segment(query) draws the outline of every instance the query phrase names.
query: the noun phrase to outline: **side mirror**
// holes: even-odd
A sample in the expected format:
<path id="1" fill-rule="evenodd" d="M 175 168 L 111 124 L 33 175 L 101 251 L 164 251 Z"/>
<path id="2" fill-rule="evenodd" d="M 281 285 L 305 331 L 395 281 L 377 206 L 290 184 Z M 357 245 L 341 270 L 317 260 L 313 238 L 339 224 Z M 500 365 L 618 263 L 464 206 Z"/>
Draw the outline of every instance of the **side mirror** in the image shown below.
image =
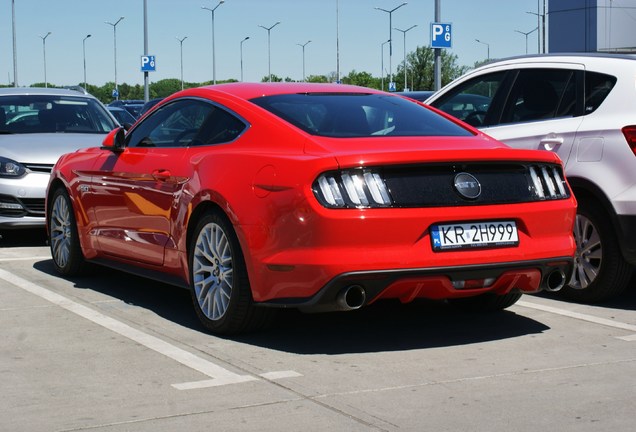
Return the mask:
<path id="1" fill-rule="evenodd" d="M 117 153 L 122 152 L 125 148 L 125 131 L 123 127 L 118 127 L 109 132 L 105 138 L 102 143 L 101 149 L 105 150 L 109 150 Z"/>

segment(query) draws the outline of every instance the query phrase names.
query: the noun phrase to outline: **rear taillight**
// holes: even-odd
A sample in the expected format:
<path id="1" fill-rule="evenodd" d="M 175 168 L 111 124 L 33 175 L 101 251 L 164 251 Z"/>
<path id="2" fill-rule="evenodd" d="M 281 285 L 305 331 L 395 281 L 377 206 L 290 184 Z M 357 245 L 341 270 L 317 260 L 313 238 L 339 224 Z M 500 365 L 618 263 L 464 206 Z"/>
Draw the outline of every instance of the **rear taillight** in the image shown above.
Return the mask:
<path id="1" fill-rule="evenodd" d="M 315 195 L 323 206 L 330 208 L 367 208 L 388 207 L 392 205 L 392 200 L 383 179 L 379 173 L 368 169 L 352 169 L 354 170 L 337 171 L 321 174 L 314 183 L 313 190 Z"/>
<path id="2" fill-rule="evenodd" d="M 636 126 L 632 125 L 630 126 L 625 126 L 622 130 L 623 133 L 629 146 L 634 154 L 635 156 L 636 154 Z"/>

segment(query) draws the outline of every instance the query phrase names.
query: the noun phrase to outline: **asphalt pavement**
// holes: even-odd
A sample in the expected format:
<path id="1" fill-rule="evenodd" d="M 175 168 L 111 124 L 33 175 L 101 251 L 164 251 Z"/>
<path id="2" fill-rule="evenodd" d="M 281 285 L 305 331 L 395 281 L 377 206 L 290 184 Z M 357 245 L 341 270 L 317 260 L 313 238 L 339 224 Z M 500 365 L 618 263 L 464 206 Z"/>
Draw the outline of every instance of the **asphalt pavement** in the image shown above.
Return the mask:
<path id="1" fill-rule="evenodd" d="M 349 313 L 307 314 L 284 310 L 268 330 L 229 339 L 206 334 L 197 322 L 187 291 L 103 268 L 86 277 L 65 279 L 55 273 L 43 232 L 9 234 L 0 240 L 0 431 L 285 431 L 614 431 L 634 431 L 636 401 L 636 278 L 627 294 L 600 306 L 568 303 L 551 294 L 526 296 L 508 310 L 497 314 L 465 314 L 438 302 L 419 301 L 406 305 L 384 302 Z"/>

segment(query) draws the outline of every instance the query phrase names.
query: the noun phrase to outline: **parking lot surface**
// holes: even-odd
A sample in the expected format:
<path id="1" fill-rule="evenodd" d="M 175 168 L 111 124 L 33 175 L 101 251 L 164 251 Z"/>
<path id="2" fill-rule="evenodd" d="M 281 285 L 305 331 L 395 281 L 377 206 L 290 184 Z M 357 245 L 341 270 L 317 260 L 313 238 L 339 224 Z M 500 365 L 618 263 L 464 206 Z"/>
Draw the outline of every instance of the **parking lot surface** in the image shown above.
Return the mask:
<path id="1" fill-rule="evenodd" d="M 553 295 L 525 296 L 506 312 L 487 315 L 462 313 L 441 303 L 421 301 L 405 305 L 387 302 L 349 313 L 312 314 L 284 311 L 269 330 L 229 339 L 207 335 L 198 324 L 187 291 L 111 270 L 97 269 L 92 276 L 65 280 L 56 274 L 41 232 L 27 235 L 17 233 L 0 240 L 0 377 L 3 401 L 0 405 L 0 431 L 297 431 L 594 431 L 633 431 L 636 394 L 636 287 L 633 282 L 627 293 L 609 303 L 594 306 L 563 302 Z"/>

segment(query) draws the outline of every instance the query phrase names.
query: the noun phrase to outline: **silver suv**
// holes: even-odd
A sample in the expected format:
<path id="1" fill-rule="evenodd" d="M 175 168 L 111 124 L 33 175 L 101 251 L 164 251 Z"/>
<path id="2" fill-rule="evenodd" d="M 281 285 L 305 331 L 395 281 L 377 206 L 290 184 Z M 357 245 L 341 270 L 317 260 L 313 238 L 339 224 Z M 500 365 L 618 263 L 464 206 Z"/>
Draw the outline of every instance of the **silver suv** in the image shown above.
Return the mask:
<path id="1" fill-rule="evenodd" d="M 45 192 L 51 169 L 61 155 L 83 147 L 99 146 L 107 133 L 116 126 L 115 120 L 98 100 L 92 96 L 71 90 L 38 88 L 0 88 L 0 230 L 39 227 L 45 227 Z"/>
<path id="2" fill-rule="evenodd" d="M 601 54 L 548 54 L 507 59 L 491 63 L 469 72 L 432 95 L 426 102 L 474 126 L 512 147 L 530 149 L 540 149 L 556 152 L 564 162 L 568 179 L 575 193 L 579 205 L 575 226 L 576 266 L 562 294 L 573 300 L 590 302 L 604 300 L 619 294 L 627 287 L 636 262 L 636 56 Z"/>

